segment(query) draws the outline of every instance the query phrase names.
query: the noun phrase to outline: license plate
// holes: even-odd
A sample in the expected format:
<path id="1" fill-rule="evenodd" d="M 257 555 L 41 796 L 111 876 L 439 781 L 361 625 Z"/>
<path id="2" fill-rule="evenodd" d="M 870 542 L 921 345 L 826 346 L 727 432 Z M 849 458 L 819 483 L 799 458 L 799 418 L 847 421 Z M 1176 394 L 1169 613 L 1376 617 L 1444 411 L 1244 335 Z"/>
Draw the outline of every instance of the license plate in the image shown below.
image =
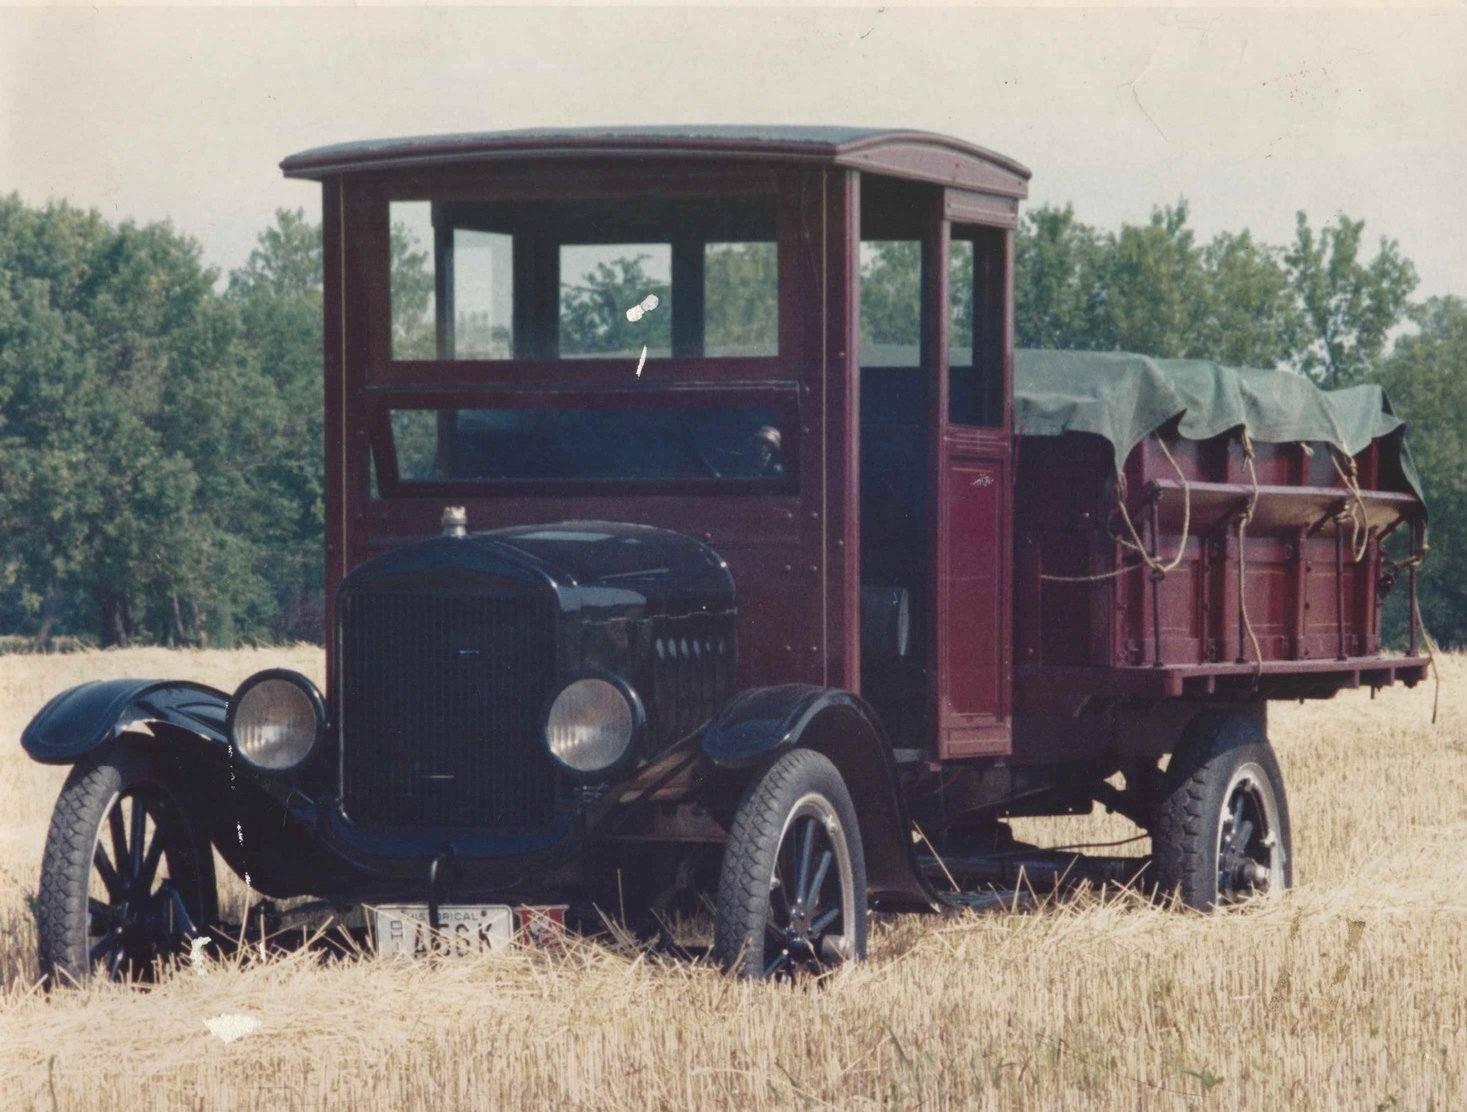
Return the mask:
<path id="1" fill-rule="evenodd" d="M 439 907 L 440 930 L 435 937 L 429 926 L 427 905 L 378 906 L 374 911 L 374 933 L 378 954 L 386 956 L 394 955 L 417 956 L 438 953 L 467 956 L 508 947 L 514 938 L 514 912 L 508 905 L 443 905 Z"/>

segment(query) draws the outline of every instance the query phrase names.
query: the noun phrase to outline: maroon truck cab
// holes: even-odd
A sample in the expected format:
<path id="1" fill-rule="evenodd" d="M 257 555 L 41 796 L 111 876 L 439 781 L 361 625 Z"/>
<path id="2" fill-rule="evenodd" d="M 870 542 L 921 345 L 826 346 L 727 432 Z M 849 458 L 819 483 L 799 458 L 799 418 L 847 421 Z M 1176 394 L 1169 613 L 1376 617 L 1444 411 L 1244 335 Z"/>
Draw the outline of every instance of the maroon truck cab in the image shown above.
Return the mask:
<path id="1" fill-rule="evenodd" d="M 1013 161 L 953 139 L 917 133 L 835 128 L 695 129 L 509 133 L 327 148 L 287 159 L 286 173 L 323 181 L 327 268 L 328 592 L 359 562 L 436 531 L 444 503 L 463 504 L 472 528 L 596 518 L 656 525 L 704 540 L 727 561 L 739 586 L 739 687 L 802 682 L 860 693 L 862 685 L 861 587 L 906 589 L 913 619 L 909 669 L 923 678 L 890 697 L 904 709 L 890 720 L 904 744 L 947 758 L 1008 753 L 1013 729 L 1009 539 L 1013 477 L 1011 276 L 1014 231 L 1029 172 Z M 608 467 L 599 475 L 551 462 L 532 474 L 447 478 L 444 468 L 404 469 L 392 424 L 411 410 L 468 406 L 634 413 L 625 435 L 656 437 L 655 419 L 734 412 L 777 429 L 781 462 L 778 476 Z M 642 328 L 596 338 L 569 332 L 570 290 L 594 267 L 640 257 L 650 284 L 671 291 Z M 393 229 L 417 229 L 435 294 L 418 344 L 404 337 L 414 327 L 393 304 Z M 923 260 L 885 299 L 886 327 L 863 345 L 858 324 L 862 257 L 908 246 Z M 726 290 L 746 304 L 719 313 L 706 271 L 724 257 L 743 258 L 748 287 Z M 473 252 L 503 280 L 497 294 L 466 290 Z M 492 316 L 504 334 L 490 344 L 464 345 L 465 325 Z M 641 340 L 650 341 L 646 362 L 636 374 Z"/>

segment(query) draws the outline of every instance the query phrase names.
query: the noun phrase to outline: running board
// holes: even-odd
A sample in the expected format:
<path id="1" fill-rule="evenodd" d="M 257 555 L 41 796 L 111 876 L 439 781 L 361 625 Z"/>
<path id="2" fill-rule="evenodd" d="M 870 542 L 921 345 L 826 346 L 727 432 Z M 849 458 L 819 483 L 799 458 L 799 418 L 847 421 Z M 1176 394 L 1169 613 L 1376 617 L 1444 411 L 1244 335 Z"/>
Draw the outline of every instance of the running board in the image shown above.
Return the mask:
<path id="1" fill-rule="evenodd" d="M 980 912 L 1026 912 L 1036 909 L 1041 898 L 1032 892 L 1015 890 L 1000 890 L 938 893 L 944 910 Z"/>
<path id="2" fill-rule="evenodd" d="M 968 895 L 988 897 L 996 890 L 1009 892 L 1045 892 L 1082 883 L 1100 886 L 1130 886 L 1144 883 L 1150 870 L 1150 857 L 1098 857 L 1069 852 L 1032 849 L 1017 849 L 976 855 L 919 856 L 919 864 L 924 876 L 936 891 L 950 893 L 956 887 L 958 895 L 966 899 Z"/>

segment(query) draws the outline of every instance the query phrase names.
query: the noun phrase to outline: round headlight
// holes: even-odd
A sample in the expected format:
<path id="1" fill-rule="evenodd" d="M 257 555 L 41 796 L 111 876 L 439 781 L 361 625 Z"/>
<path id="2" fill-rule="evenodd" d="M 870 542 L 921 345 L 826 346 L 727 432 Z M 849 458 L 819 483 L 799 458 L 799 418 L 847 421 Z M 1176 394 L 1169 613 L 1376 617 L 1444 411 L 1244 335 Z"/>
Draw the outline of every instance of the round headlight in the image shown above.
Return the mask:
<path id="1" fill-rule="evenodd" d="M 618 686 L 605 679 L 590 677 L 573 681 L 560 691 L 550 709 L 546 730 L 547 744 L 553 757 L 570 770 L 580 773 L 595 773 L 608 769 L 617 763 L 626 752 L 635 731 L 636 716 L 631 702 Z"/>
<path id="2" fill-rule="evenodd" d="M 320 734 L 324 719 L 324 708 L 320 695 L 306 677 L 288 671 L 273 671 L 252 676 L 243 683 L 230 703 L 228 731 L 235 748 L 250 763 L 263 770 L 284 771 L 299 765 L 311 752 Z"/>

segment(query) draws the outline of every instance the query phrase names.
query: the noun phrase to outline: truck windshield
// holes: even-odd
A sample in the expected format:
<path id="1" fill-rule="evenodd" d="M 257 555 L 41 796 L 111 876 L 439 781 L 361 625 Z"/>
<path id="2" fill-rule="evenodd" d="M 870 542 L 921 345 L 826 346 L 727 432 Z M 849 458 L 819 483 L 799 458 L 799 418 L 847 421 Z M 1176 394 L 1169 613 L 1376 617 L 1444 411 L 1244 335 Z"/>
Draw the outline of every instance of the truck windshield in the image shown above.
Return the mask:
<path id="1" fill-rule="evenodd" d="M 391 202 L 391 355 L 394 360 L 534 360 L 564 358 L 637 358 L 645 344 L 649 357 L 770 357 L 778 354 L 777 210 L 774 196 L 678 196 L 649 193 L 615 198 L 395 201 Z"/>
<path id="2" fill-rule="evenodd" d="M 679 406 L 661 408 L 492 408 L 394 409 L 390 418 L 399 483 L 517 480 L 666 481 L 697 480 L 776 480 L 785 476 L 786 458 L 780 418 L 771 407 Z"/>

